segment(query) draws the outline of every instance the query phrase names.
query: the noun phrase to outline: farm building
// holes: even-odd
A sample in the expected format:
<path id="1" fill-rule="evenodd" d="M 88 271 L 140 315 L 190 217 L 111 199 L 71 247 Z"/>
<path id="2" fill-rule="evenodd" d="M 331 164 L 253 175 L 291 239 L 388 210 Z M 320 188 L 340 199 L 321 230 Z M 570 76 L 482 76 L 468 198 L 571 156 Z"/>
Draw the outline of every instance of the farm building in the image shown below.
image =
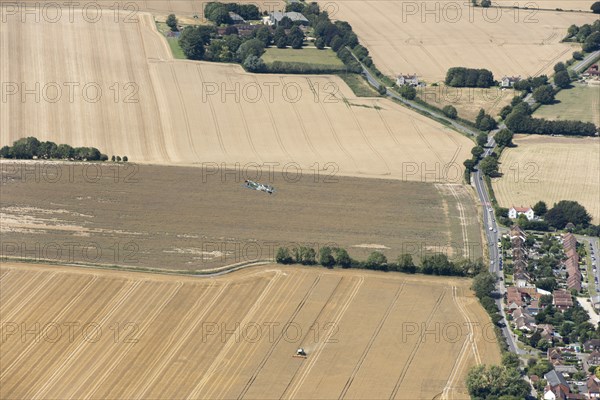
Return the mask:
<path id="1" fill-rule="evenodd" d="M 269 25 L 277 25 L 285 17 L 289 18 L 293 22 L 298 22 L 303 25 L 308 25 L 309 23 L 308 19 L 302 14 L 297 12 L 284 12 L 277 11 L 272 13 L 271 13 L 268 20 L 266 20 Z"/>

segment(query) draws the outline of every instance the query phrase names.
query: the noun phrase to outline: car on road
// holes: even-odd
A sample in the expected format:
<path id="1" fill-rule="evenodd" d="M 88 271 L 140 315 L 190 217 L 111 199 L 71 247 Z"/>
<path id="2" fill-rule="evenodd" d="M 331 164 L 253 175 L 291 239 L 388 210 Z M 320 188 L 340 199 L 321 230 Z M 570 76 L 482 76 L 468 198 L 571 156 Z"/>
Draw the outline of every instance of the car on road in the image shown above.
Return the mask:
<path id="1" fill-rule="evenodd" d="M 491 227 L 489 227 L 489 230 L 492 231 L 494 229 Z"/>

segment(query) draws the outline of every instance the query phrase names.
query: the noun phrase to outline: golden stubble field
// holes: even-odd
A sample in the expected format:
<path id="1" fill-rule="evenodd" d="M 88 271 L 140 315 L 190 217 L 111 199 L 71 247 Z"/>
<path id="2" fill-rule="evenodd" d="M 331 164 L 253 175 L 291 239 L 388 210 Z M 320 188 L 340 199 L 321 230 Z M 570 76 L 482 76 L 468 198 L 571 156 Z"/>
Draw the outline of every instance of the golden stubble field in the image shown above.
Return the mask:
<path id="1" fill-rule="evenodd" d="M 350 89 L 337 76 L 265 75 L 246 74 L 238 65 L 173 60 L 165 40 L 157 31 L 151 15 L 139 11 L 130 22 L 126 13 L 103 12 L 98 22 L 91 23 L 79 12 L 65 15 L 53 24 L 42 17 L 39 22 L 12 14 L 3 16 L 7 21 L 0 26 L 0 56 L 4 61 L 0 69 L 0 79 L 6 83 L 0 118 L 0 144 L 5 145 L 21 137 L 34 135 L 40 139 L 80 146 L 95 146 L 109 155 L 127 155 L 132 162 L 196 165 L 203 162 L 298 162 L 303 168 L 332 162 L 338 165 L 340 174 L 369 177 L 401 178 L 407 164 L 416 163 L 429 170 L 455 166 L 462 170 L 462 161 L 470 156 L 471 141 L 442 125 L 384 99 L 355 98 Z M 429 181 L 448 182 L 443 176 L 433 177 Z"/>
<path id="2" fill-rule="evenodd" d="M 384 74 L 394 76 L 400 73 L 416 73 L 430 83 L 444 79 L 448 68 L 459 66 L 491 69 L 496 79 L 506 75 L 525 76 L 551 73 L 554 63 L 571 58 L 571 53 L 579 48 L 561 42 L 571 24 L 593 23 L 597 17 L 590 13 L 564 13 L 553 11 L 525 10 L 515 10 L 507 8 L 471 8 L 469 2 L 445 1 L 428 2 L 367 0 L 369 1 L 344 1 L 335 3 L 337 8 L 333 18 L 347 21 L 352 25 L 363 45 L 369 49 L 375 63 Z M 528 7 L 544 7 L 544 2 L 529 2 Z M 559 7 L 558 3 L 552 1 L 552 8 Z M 322 0 L 320 4 L 325 5 L 328 1 Z"/>
<path id="3" fill-rule="evenodd" d="M 495 194 L 502 207 L 521 206 L 533 206 L 537 201 L 544 200 L 550 208 L 553 203 L 562 200 L 574 200 L 583 205 L 594 219 L 594 223 L 598 223 L 600 216 L 600 140 L 596 138 L 576 138 L 527 135 L 517 135 L 514 141 L 517 147 L 505 149 L 500 160 L 501 164 L 500 171 L 505 175 L 493 182 Z"/>
<path id="4" fill-rule="evenodd" d="M 3 398 L 153 399 L 334 398 L 428 398 L 469 399 L 463 382 L 468 368 L 479 363 L 499 363 L 500 357 L 491 322 L 469 288 L 470 280 L 379 273 L 276 266 L 253 268 L 216 278 L 197 278 L 7 263 L 0 268 L 0 277 L 3 344 L 1 348 L 0 393 Z M 308 353 L 307 359 L 291 357 L 300 346 Z"/>
<path id="5" fill-rule="evenodd" d="M 60 263 L 74 262 L 175 270 L 196 271 L 245 262 L 273 259 L 278 246 L 310 245 L 316 248 L 329 244 L 345 247 L 353 257 L 364 261 L 373 250 L 381 251 L 392 261 L 402 253 L 411 253 L 417 261 L 424 254 L 443 252 L 453 259 L 465 256 L 476 259 L 482 256 L 480 227 L 472 192 L 464 185 L 449 185 L 344 177 L 333 174 L 317 174 L 315 170 L 290 169 L 288 175 L 266 169 L 244 170 L 245 165 L 228 171 L 212 164 L 203 168 L 124 164 L 92 164 L 1 161 L 0 166 L 0 231 L 3 237 L 2 256 L 44 260 Z M 246 178 L 275 186 L 277 192 L 273 195 L 243 188 Z"/>

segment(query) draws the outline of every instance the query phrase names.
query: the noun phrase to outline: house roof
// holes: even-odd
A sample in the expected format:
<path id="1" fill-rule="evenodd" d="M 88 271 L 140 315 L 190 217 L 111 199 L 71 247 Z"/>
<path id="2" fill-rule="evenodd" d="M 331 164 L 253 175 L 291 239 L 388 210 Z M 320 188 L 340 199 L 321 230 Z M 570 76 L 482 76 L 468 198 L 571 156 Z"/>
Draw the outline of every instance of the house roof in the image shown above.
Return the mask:
<path id="1" fill-rule="evenodd" d="M 551 370 L 551 371 L 545 374 L 544 377 L 549 382 L 547 383 L 553 387 L 557 386 L 562 385 L 569 387 L 568 383 L 567 382 L 562 374 L 555 371 L 556 370 Z"/>
<path id="2" fill-rule="evenodd" d="M 309 22 L 307 18 L 302 14 L 297 12 L 287 12 L 283 13 L 279 11 L 276 11 L 271 14 L 273 17 L 277 22 L 282 21 L 283 17 L 287 17 L 294 22 L 296 21 Z"/>
<path id="3" fill-rule="evenodd" d="M 531 207 L 517 207 L 513 206 L 512 209 L 516 210 L 514 211 L 525 213 L 530 211 L 531 209 L 532 211 Z"/>
<path id="4" fill-rule="evenodd" d="M 237 21 L 241 21 L 245 22 L 245 21 L 239 14 L 230 11 L 229 14 L 229 16 L 232 20 Z"/>

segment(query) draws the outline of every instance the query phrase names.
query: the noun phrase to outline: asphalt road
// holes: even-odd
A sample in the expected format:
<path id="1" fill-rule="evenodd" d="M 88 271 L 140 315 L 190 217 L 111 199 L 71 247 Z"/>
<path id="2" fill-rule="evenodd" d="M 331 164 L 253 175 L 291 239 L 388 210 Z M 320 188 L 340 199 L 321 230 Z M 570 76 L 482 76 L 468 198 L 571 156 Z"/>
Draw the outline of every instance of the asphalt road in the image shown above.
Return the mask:
<path id="1" fill-rule="evenodd" d="M 600 57 L 600 50 L 591 53 L 582 60 L 575 64 L 572 68 L 574 71 L 578 73 L 594 59 Z"/>

